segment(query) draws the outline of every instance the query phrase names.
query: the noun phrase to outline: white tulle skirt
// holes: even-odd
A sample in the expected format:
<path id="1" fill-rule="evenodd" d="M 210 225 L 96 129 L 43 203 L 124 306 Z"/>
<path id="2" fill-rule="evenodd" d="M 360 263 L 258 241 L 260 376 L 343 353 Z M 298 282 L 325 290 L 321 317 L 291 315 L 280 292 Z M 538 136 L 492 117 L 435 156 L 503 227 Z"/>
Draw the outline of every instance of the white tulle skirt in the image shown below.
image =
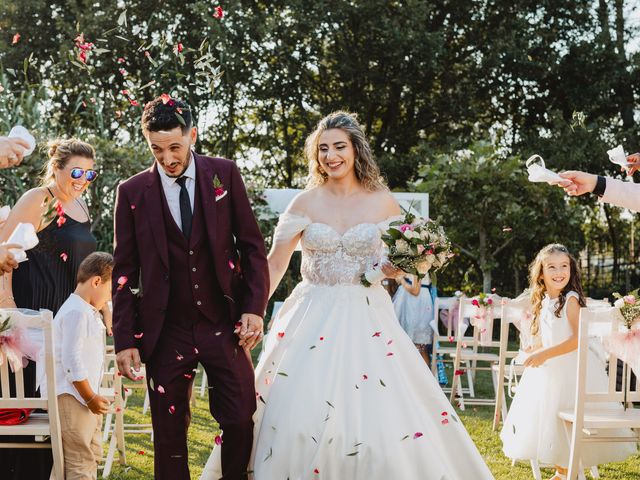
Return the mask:
<path id="1" fill-rule="evenodd" d="M 558 416 L 560 410 L 570 410 L 574 408 L 577 365 L 577 351 L 550 359 L 539 368 L 527 368 L 522 376 L 512 403 L 500 434 L 505 455 L 513 459 L 528 460 L 533 459 L 545 464 L 567 467 L 569 458 L 569 444 L 562 421 Z M 582 461 L 585 467 L 623 460 L 637 451 L 634 443 L 595 443 L 582 446 Z M 608 379 L 602 363 L 591 350 L 588 355 L 588 366 L 587 391 L 605 391 Z M 616 431 L 611 434 L 629 436 L 632 432 Z M 617 405 L 622 411 L 622 405 Z M 612 403 L 611 408 L 617 407 Z"/>
<path id="2" fill-rule="evenodd" d="M 494 478 L 464 427 L 416 349 L 397 321 L 389 295 L 379 286 L 367 288 L 358 285 L 318 286 L 302 282 L 285 302 L 273 323 L 257 371 L 258 409 L 255 416 L 255 442 L 250 469 L 257 480 L 291 479 L 374 480 L 400 479 L 405 480 L 480 480 Z M 220 450 L 215 448 L 200 479 L 215 480 L 220 478 Z"/>

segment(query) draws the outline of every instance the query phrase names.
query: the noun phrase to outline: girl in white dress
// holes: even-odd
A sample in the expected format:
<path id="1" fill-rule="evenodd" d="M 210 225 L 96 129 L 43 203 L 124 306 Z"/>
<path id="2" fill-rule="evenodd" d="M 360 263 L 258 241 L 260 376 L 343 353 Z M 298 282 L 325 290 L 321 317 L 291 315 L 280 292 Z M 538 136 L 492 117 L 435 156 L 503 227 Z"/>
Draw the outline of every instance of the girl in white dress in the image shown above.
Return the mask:
<path id="1" fill-rule="evenodd" d="M 525 369 L 501 432 L 504 453 L 512 459 L 535 460 L 543 464 L 555 465 L 556 471 L 551 480 L 566 479 L 569 456 L 569 445 L 562 422 L 558 416 L 558 411 L 574 408 L 575 397 L 579 311 L 586 304 L 581 285 L 579 267 L 564 245 L 552 244 L 541 249 L 530 268 L 530 290 L 533 313 L 531 332 L 536 345 L 524 363 Z M 584 467 L 623 460 L 635 451 L 635 447 L 628 443 L 607 444 L 599 443 L 584 447 L 582 458 Z M 587 382 L 589 390 L 601 390 L 606 387 L 608 380 L 603 364 L 590 351 Z"/>
<path id="2" fill-rule="evenodd" d="M 323 119 L 307 141 L 306 151 L 310 166 L 309 189 L 295 198 L 277 226 L 269 259 L 271 292 L 275 290 L 299 241 L 302 246 L 301 282 L 294 290 L 275 318 L 256 372 L 258 407 L 255 417 L 254 450 L 249 468 L 256 480 L 317 479 L 340 480 L 481 480 L 493 477 L 462 424 L 410 340 L 398 323 L 389 294 L 378 283 L 368 288 L 360 284 L 360 276 L 382 258 L 381 231 L 387 228 L 390 217 L 400 214 L 400 208 L 382 181 L 361 127 L 350 113 L 337 112 Z M 220 450 L 215 448 L 201 479 L 220 479 Z M 384 264 L 383 271 L 390 277 L 401 273 Z"/>
<path id="3" fill-rule="evenodd" d="M 428 275 L 419 281 L 415 275 L 401 275 L 395 280 L 400 284 L 393 298 L 394 309 L 403 330 L 407 333 L 427 364 L 429 364 L 429 351 L 433 338 L 433 331 L 430 324 L 434 317 L 433 308 L 433 302 L 429 287 L 430 280 Z"/>

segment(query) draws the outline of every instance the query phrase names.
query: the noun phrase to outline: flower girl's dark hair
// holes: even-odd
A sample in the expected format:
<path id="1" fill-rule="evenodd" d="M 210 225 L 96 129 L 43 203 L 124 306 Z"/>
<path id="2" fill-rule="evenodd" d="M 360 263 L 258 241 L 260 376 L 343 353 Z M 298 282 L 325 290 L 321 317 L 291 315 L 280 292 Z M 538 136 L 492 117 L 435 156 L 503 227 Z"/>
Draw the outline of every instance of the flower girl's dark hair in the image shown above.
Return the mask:
<path id="1" fill-rule="evenodd" d="M 535 337 L 539 331 L 539 322 L 543 299 L 546 293 L 546 289 L 543 278 L 543 261 L 550 255 L 554 253 L 561 253 L 567 255 L 570 265 L 570 278 L 568 283 L 561 292 L 556 305 L 555 315 L 559 318 L 566 301 L 566 294 L 571 291 L 577 292 L 579 304 L 582 307 L 586 306 L 586 300 L 582 289 L 580 271 L 577 261 L 570 253 L 566 247 L 560 244 L 549 244 L 541 249 L 530 266 L 529 272 L 531 304 L 533 308 L 533 319 L 531 325 L 531 332 Z"/>

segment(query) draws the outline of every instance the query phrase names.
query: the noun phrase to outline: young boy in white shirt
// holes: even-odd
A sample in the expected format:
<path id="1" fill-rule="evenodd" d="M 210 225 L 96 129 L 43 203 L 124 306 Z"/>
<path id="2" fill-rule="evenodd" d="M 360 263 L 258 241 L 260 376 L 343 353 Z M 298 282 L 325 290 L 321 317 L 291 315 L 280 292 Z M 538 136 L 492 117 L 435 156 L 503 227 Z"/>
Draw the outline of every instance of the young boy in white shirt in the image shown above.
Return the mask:
<path id="1" fill-rule="evenodd" d="M 98 312 L 111 297 L 113 258 L 109 253 L 93 252 L 79 266 L 76 289 L 61 307 L 54 319 L 53 330 L 55 345 L 55 359 L 56 381 L 65 465 L 65 478 L 76 480 L 96 480 L 98 466 L 102 458 L 102 446 L 101 437 L 102 415 L 107 412 L 110 402 L 99 394 L 103 370 L 105 327 Z"/>

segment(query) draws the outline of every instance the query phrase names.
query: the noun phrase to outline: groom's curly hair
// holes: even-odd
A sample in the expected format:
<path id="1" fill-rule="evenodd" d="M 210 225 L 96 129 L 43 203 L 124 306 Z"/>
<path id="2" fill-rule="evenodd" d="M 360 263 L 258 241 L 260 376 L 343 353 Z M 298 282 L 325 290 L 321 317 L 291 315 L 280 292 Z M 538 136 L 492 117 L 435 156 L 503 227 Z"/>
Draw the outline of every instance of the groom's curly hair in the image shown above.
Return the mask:
<path id="1" fill-rule="evenodd" d="M 160 96 L 149 102 L 145 105 L 142 117 L 142 126 L 143 132 L 153 132 L 173 130 L 178 127 L 182 128 L 182 133 L 185 134 L 193 127 L 193 118 L 191 113 L 191 109 L 186 102 L 176 99 Z"/>

